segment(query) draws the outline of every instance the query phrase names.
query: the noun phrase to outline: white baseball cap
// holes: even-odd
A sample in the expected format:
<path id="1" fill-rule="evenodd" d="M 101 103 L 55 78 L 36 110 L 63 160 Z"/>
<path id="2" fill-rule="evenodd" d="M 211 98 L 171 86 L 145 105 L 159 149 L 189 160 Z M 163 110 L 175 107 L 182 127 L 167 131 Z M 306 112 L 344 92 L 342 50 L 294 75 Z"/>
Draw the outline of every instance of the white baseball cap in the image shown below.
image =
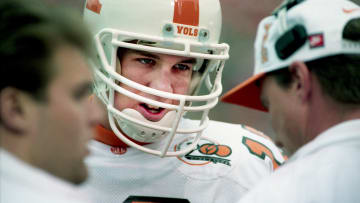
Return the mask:
<path id="1" fill-rule="evenodd" d="M 225 102 L 236 104 L 263 111 L 267 111 L 260 102 L 260 89 L 255 82 L 264 77 L 266 73 L 287 67 L 294 61 L 301 61 L 305 62 L 324 57 L 340 54 L 360 54 L 360 42 L 348 40 L 343 38 L 343 30 L 345 26 L 351 19 L 360 18 L 360 7 L 351 1 L 345 0 L 290 0 L 285 3 L 272 15 L 265 18 L 260 22 L 255 42 L 255 69 L 252 77 L 232 89 L 223 96 L 221 100 Z"/>

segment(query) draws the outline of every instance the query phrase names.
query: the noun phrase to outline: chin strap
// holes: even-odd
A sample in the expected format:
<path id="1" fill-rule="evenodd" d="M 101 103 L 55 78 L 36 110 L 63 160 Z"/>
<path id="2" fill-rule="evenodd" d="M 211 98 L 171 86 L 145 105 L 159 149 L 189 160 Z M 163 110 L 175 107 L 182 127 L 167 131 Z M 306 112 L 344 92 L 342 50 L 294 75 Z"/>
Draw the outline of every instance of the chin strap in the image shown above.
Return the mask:
<path id="1" fill-rule="evenodd" d="M 135 119 L 133 120 L 140 122 L 140 125 L 118 116 L 115 117 L 118 125 L 123 133 L 123 134 L 127 135 L 128 138 L 132 138 L 132 141 L 135 140 L 139 142 L 151 143 L 156 142 L 162 139 L 168 135 L 168 132 L 158 129 L 158 127 L 162 127 L 171 128 L 173 124 L 174 120 L 176 116 L 176 111 L 171 111 L 166 113 L 164 117 L 160 120 L 156 122 L 151 121 L 147 120 L 144 116 L 134 109 L 127 108 L 121 111 L 129 118 Z M 152 126 L 147 128 L 146 125 Z"/>
<path id="2" fill-rule="evenodd" d="M 115 147 L 129 147 L 129 146 L 119 139 L 112 131 L 105 128 L 101 125 L 97 125 L 96 128 L 96 133 L 94 139 L 107 145 L 109 145 Z M 141 145 L 145 145 L 150 143 L 148 143 L 138 142 L 130 138 L 127 139 L 129 139 L 137 144 Z"/>

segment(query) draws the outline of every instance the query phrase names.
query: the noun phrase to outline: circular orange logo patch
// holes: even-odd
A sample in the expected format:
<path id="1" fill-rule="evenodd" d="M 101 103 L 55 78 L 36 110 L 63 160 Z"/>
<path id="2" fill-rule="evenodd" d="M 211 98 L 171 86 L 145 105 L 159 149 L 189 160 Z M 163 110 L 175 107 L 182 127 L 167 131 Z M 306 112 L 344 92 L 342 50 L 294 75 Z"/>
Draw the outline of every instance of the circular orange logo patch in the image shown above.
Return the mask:
<path id="1" fill-rule="evenodd" d="M 204 144 L 199 147 L 199 152 L 206 155 L 211 155 L 216 154 L 218 156 L 222 157 L 226 157 L 230 155 L 232 153 L 231 148 L 225 145 L 219 145 L 213 144 L 207 143 L 209 144 Z"/>

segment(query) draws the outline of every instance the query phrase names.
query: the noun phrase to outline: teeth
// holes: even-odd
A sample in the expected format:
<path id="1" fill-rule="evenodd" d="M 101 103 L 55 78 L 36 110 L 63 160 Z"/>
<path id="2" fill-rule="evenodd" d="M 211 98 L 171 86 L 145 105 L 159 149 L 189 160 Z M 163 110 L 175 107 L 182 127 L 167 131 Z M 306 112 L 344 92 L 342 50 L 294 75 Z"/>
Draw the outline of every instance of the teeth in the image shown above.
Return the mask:
<path id="1" fill-rule="evenodd" d="M 160 107 L 155 106 L 151 105 L 147 105 L 149 108 L 154 109 L 159 109 Z"/>
<path id="2" fill-rule="evenodd" d="M 158 110 L 150 109 L 148 110 L 153 113 L 158 113 Z"/>

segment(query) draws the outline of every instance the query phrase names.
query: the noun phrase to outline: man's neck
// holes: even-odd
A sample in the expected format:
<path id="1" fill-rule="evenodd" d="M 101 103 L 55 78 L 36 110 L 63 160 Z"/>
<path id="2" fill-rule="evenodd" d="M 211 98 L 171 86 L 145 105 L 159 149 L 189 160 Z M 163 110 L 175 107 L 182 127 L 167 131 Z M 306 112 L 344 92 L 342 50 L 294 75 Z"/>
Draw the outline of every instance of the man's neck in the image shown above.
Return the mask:
<path id="1" fill-rule="evenodd" d="M 314 101 L 311 105 L 307 112 L 307 120 L 305 130 L 306 128 L 305 135 L 305 141 L 308 142 L 312 140 L 320 134 L 330 128 L 340 123 L 350 120 L 356 119 L 360 119 L 360 105 L 348 105 L 339 103 L 332 100 L 327 96 L 313 100 Z"/>
<path id="2" fill-rule="evenodd" d="M 30 164 L 31 160 L 30 158 L 32 154 L 31 151 L 31 143 L 29 139 L 29 136 L 23 135 L 14 134 L 10 134 L 2 129 L 0 131 L 1 136 L 0 137 L 0 146 L 4 149 L 23 161 Z"/>

